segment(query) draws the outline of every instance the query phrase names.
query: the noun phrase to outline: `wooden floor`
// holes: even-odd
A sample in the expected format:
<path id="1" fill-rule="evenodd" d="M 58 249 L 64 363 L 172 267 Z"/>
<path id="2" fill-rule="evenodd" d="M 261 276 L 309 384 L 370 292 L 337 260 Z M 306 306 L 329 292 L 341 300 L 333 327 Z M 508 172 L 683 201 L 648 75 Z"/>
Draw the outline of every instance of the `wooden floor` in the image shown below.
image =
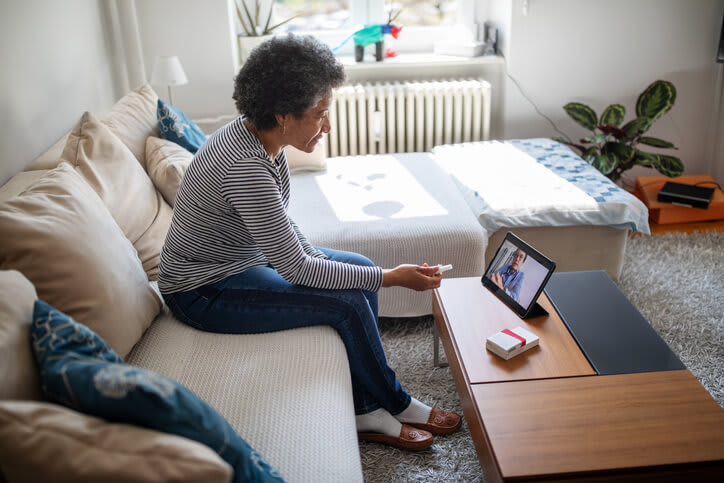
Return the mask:
<path id="1" fill-rule="evenodd" d="M 650 221 L 650 230 L 652 235 L 657 235 L 671 233 L 689 233 L 713 231 L 720 232 L 724 232 L 724 220 L 717 220 L 717 221 L 668 224 L 660 225 Z M 636 236 L 641 236 L 640 232 L 633 235 Z"/>

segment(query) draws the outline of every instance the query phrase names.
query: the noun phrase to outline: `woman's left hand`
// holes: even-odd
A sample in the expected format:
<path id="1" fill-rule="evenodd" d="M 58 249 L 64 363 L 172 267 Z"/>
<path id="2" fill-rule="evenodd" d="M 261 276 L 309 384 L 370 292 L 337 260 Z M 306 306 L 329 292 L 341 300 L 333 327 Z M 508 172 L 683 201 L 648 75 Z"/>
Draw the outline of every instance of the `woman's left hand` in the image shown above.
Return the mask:
<path id="1" fill-rule="evenodd" d="M 383 270 L 383 287 L 400 286 L 418 291 L 423 291 L 440 287 L 442 276 L 437 266 L 431 267 L 424 265 L 403 264 L 391 269 Z"/>

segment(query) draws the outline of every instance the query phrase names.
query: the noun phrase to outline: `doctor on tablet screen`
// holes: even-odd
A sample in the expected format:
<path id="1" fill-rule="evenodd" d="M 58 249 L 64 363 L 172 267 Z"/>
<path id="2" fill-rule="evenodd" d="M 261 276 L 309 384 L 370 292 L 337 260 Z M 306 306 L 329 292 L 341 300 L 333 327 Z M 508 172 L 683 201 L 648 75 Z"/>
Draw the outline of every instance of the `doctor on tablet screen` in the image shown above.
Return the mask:
<path id="1" fill-rule="evenodd" d="M 491 274 L 490 278 L 496 285 L 502 289 L 512 298 L 519 303 L 519 295 L 524 279 L 524 274 L 520 269 L 528 256 L 522 249 L 517 249 L 513 254 L 510 263 L 504 266 Z"/>

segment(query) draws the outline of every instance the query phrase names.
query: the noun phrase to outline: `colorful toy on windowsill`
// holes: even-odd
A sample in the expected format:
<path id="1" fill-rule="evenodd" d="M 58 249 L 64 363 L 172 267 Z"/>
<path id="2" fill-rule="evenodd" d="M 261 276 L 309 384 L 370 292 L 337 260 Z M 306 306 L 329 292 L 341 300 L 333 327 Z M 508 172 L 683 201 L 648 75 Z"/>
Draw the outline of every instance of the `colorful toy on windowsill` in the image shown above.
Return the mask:
<path id="1" fill-rule="evenodd" d="M 380 62 L 385 58 L 398 56 L 398 54 L 389 48 L 384 52 L 384 35 L 388 34 L 397 39 L 402 27 L 392 23 L 396 17 L 400 14 L 401 10 L 393 16 L 391 11 L 386 24 L 374 24 L 366 25 L 362 28 L 356 31 L 332 51 L 335 52 L 345 44 L 352 38 L 354 42 L 355 50 L 355 58 L 356 62 L 362 62 L 364 58 L 364 50 L 369 45 L 374 44 L 376 61 Z"/>
<path id="2" fill-rule="evenodd" d="M 390 34 L 397 40 L 401 27 L 388 23 L 386 24 L 379 24 L 367 25 L 353 34 L 353 38 L 355 47 L 355 58 L 356 62 L 363 62 L 364 52 L 367 45 L 375 44 L 375 51 L 376 61 L 382 61 L 385 57 L 396 56 L 397 54 L 388 49 L 387 55 L 383 55 L 384 47 L 384 34 Z"/>

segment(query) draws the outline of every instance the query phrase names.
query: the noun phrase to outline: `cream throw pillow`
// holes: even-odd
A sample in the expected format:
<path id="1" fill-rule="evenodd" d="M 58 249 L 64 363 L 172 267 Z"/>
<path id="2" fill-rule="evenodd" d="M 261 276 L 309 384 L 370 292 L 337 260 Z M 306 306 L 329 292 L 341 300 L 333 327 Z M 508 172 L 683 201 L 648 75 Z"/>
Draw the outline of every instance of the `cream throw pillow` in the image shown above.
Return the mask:
<path id="1" fill-rule="evenodd" d="M 136 249 L 149 279 L 156 281 L 161 250 L 172 218 L 172 209 L 155 188 L 151 180 L 130 151 L 106 126 L 90 113 L 86 112 L 71 132 L 61 158 L 72 164 L 101 198 L 124 233 Z"/>
<path id="2" fill-rule="evenodd" d="M 34 303 L 37 297 L 33 285 L 19 271 L 0 271 L 0 382 L 0 400 L 11 399 L 42 400 L 42 395 L 38 374 L 38 370 L 31 346 L 30 335 L 30 328 L 33 318 L 33 311 Z"/>
<path id="3" fill-rule="evenodd" d="M 297 149 L 292 146 L 287 146 L 284 148 L 290 172 L 309 171 L 318 171 L 326 169 L 326 149 L 324 141 L 316 145 L 313 153 L 307 153 Z"/>
<path id="4" fill-rule="evenodd" d="M 147 171 L 155 186 L 161 193 L 170 206 L 174 208 L 176 195 L 181 183 L 182 178 L 193 158 L 193 153 L 174 142 L 153 136 L 149 136 L 146 141 L 146 153 Z"/>
<path id="5" fill-rule="evenodd" d="M 126 356 L 160 311 L 161 302 L 148 281 L 134 248 L 124 235 L 99 197 L 70 165 L 63 163 L 19 195 L 0 204 L 0 230 L 3 240 L 0 250 L 0 269 L 13 269 L 22 272 L 33 284 L 39 298 L 91 328 L 110 344 L 121 356 Z"/>
<path id="6" fill-rule="evenodd" d="M 146 138 L 150 135 L 158 135 L 157 117 L 156 113 L 158 97 L 150 85 L 145 84 L 124 96 L 112 106 L 110 110 L 97 116 L 129 149 L 144 169 L 146 168 L 145 148 Z"/>
<path id="7" fill-rule="evenodd" d="M 109 483 L 150 482 L 229 483 L 233 469 L 208 447 L 186 438 L 129 425 L 112 423 L 49 403 L 0 401 L 0 466 L 8 481 L 33 481 L 63 483 Z"/>
<path id="8" fill-rule="evenodd" d="M 34 171 L 29 171 L 19 172 L 7 181 L 4 185 L 0 186 L 0 202 L 4 201 L 18 195 L 41 178 L 47 173 L 47 170 L 38 170 Z"/>

